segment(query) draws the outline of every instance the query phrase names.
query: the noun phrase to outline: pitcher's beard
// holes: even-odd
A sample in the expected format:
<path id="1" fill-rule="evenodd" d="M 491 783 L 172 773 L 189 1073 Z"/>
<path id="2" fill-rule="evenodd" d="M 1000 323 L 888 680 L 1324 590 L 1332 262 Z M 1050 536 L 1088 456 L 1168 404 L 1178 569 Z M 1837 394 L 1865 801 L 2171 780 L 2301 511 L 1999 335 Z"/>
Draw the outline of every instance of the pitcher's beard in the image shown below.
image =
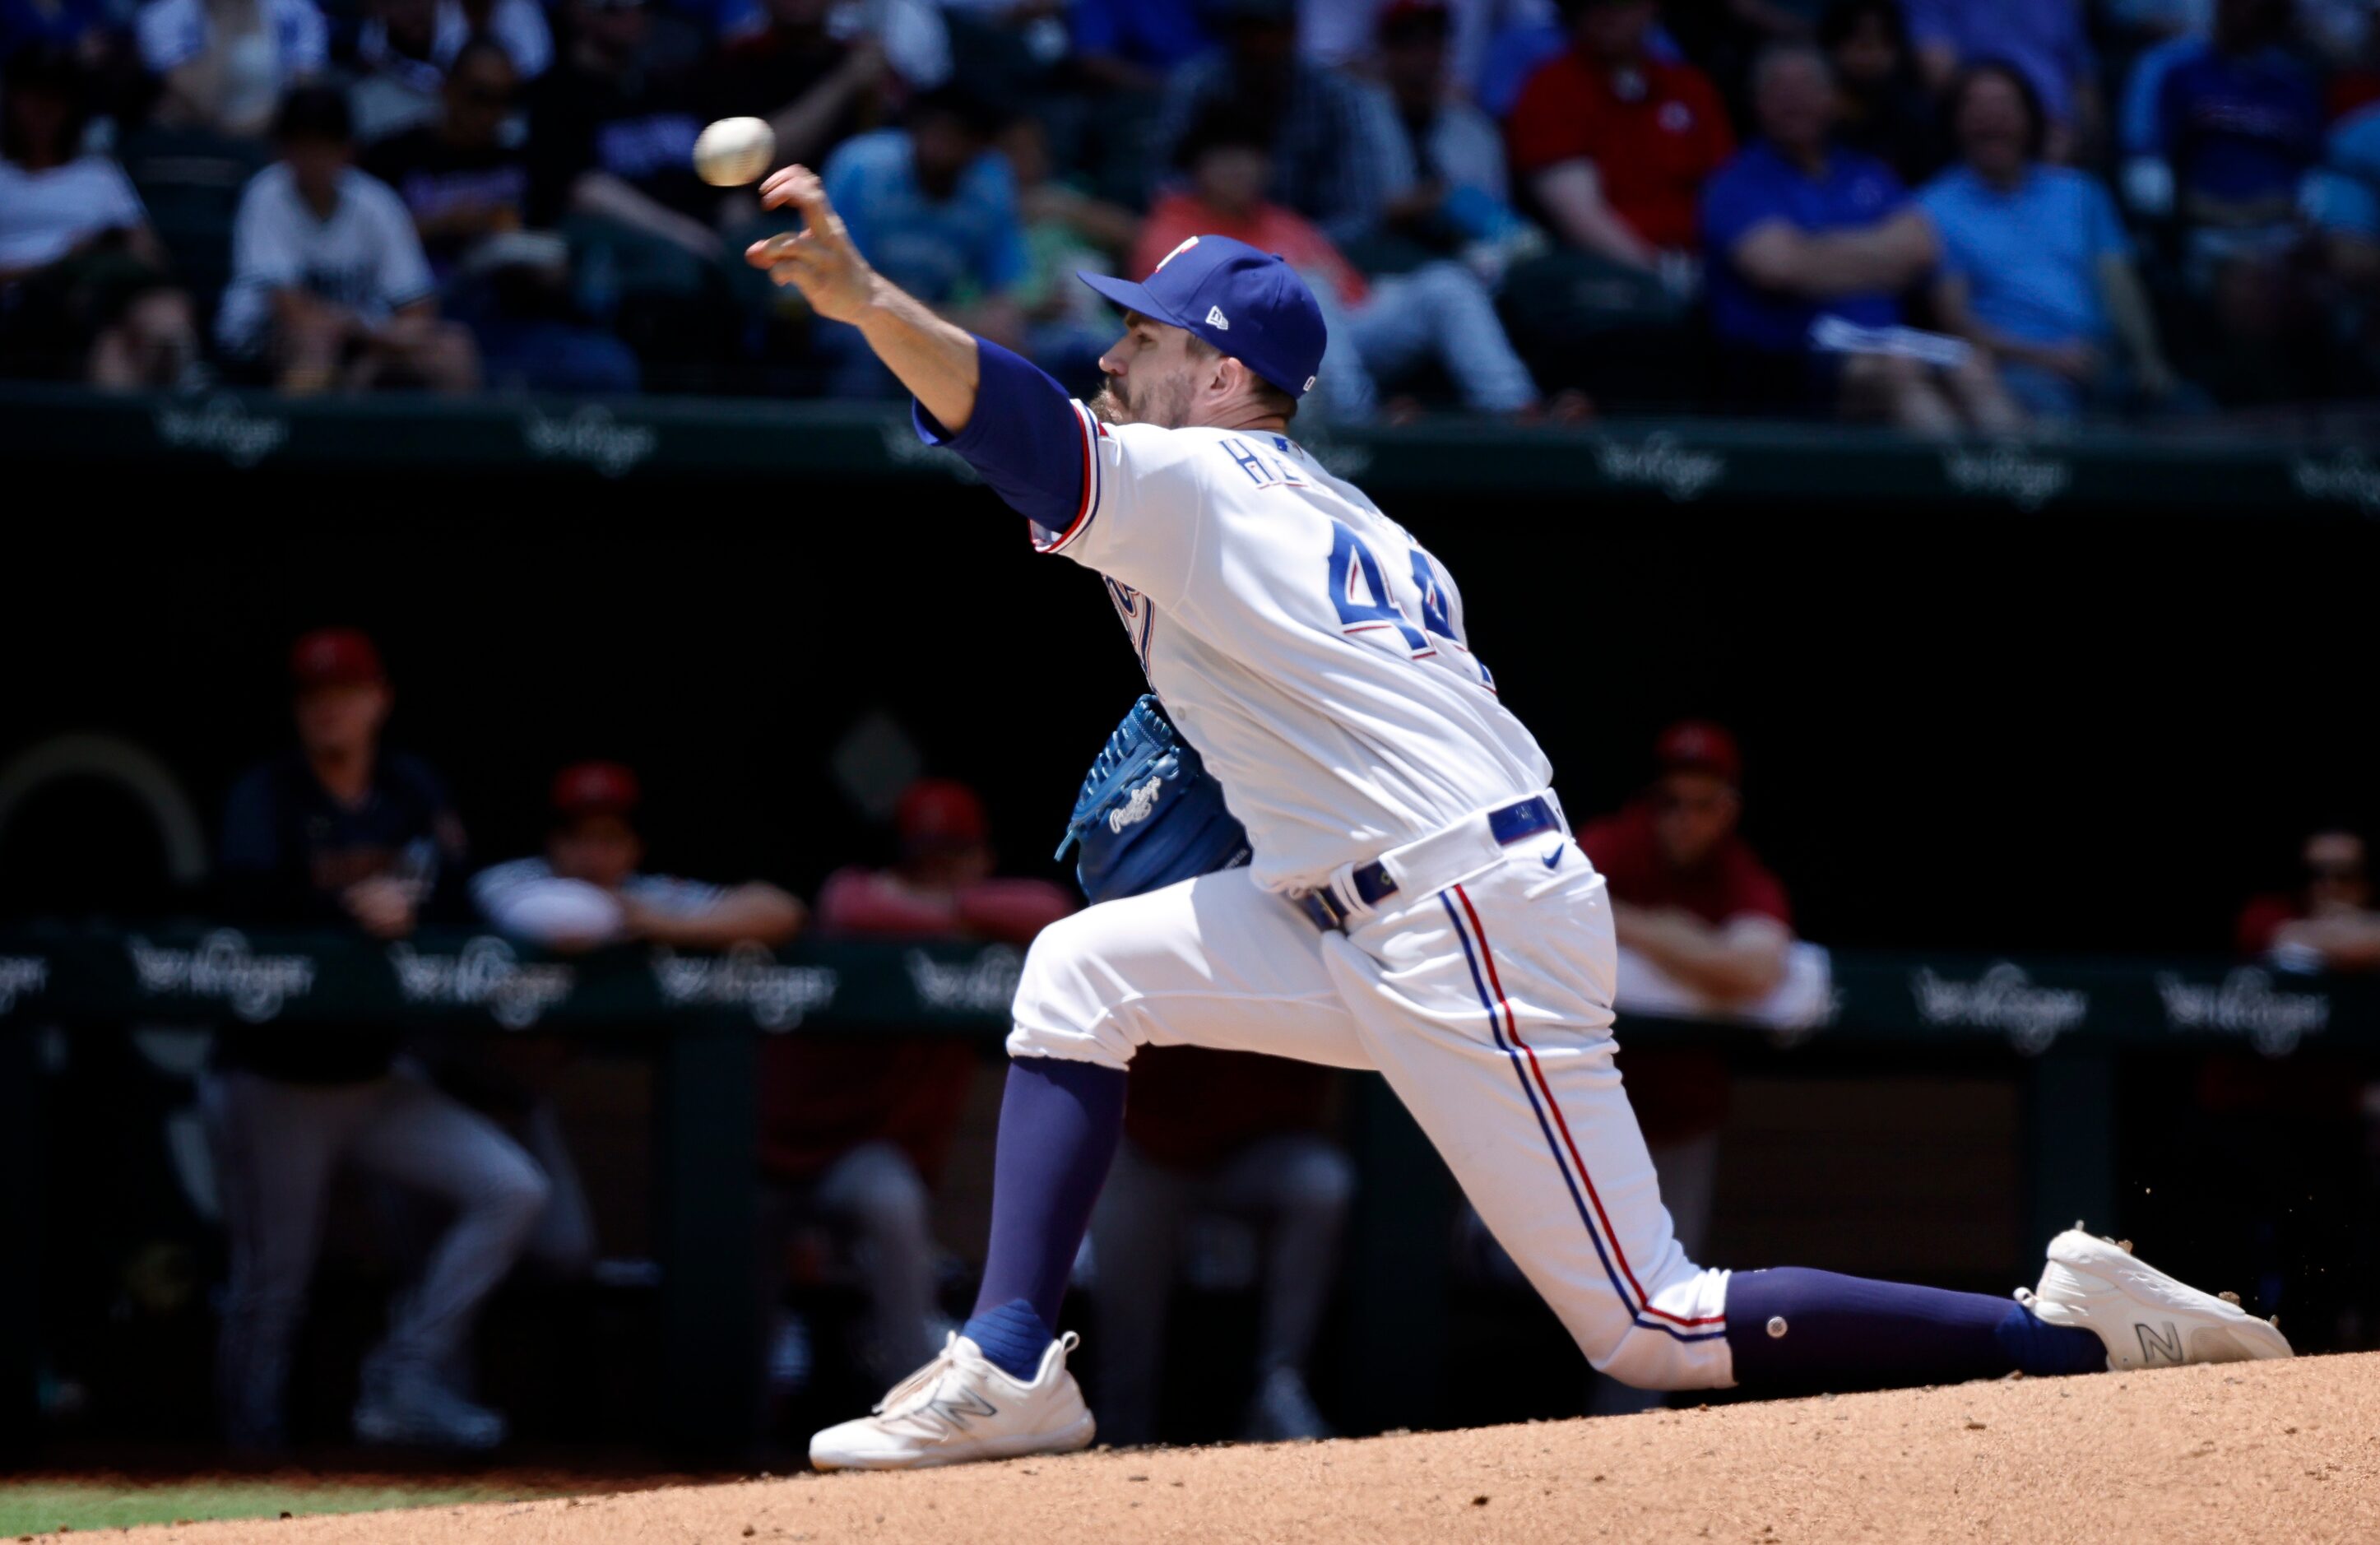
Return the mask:
<path id="1" fill-rule="evenodd" d="M 1187 383 L 1174 379 L 1142 384 L 1139 396 L 1148 400 L 1132 400 L 1119 393 L 1111 378 L 1088 405 L 1090 412 L 1100 420 L 1112 425 L 1148 424 L 1166 429 L 1178 429 L 1187 425 L 1190 393 Z"/>

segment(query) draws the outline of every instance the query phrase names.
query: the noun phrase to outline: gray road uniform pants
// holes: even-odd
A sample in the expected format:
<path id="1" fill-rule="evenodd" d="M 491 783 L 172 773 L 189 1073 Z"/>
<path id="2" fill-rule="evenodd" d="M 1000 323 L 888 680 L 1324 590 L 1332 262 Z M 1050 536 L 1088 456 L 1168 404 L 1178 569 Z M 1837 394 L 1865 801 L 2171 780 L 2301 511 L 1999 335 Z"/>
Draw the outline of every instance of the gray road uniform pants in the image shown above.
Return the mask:
<path id="1" fill-rule="evenodd" d="M 304 1312 L 334 1175 L 344 1163 L 446 1202 L 455 1215 L 426 1261 L 418 1286 L 394 1300 L 387 1339 L 374 1356 L 393 1366 L 443 1369 L 464 1341 L 480 1304 L 514 1266 L 547 1206 L 549 1184 L 534 1161 L 492 1123 L 440 1092 L 420 1077 L 402 1069 L 366 1081 L 322 1086 L 287 1082 L 237 1069 L 211 1074 L 201 1084 L 201 1102 L 216 1160 L 230 1249 L 230 1276 L 218 1347 L 217 1390 L 228 1437 L 243 1445 L 271 1445 L 283 1440 L 283 1407 L 294 1339 Z"/>

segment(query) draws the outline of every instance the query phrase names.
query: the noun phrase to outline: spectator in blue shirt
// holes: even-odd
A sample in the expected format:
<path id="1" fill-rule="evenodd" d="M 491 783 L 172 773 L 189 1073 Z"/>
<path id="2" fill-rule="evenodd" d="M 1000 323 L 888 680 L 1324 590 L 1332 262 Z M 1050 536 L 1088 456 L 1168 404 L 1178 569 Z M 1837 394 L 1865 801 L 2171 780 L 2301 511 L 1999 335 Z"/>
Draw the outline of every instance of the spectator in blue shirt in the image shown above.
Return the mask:
<path id="1" fill-rule="evenodd" d="M 2314 385 L 2323 319 L 2298 267 L 2304 231 L 2298 215 L 2305 180 L 2322 155 L 2325 114 L 2318 81 L 2288 47 L 2293 13 L 2289 0 L 2218 0 L 2211 37 L 2163 58 L 2146 139 L 2126 174 L 2127 192 L 2143 213 L 2171 217 L 2183 278 L 2207 324 L 2192 356 L 2196 376 L 2228 405 L 2289 400 Z"/>
<path id="2" fill-rule="evenodd" d="M 1991 63 L 1971 68 L 1954 85 L 1948 105 L 1962 160 L 1920 193 L 1943 244 L 1943 265 L 1935 288 L 1936 310 L 1948 330 L 1965 338 L 1997 362 L 2004 383 L 2022 408 L 2037 415 L 2069 419 L 2113 385 L 2111 349 L 2119 337 L 2131 365 L 2131 381 L 2146 398 L 2164 399 L 2175 387 L 2111 197 L 2095 178 L 2081 171 L 2040 161 L 2047 124 L 2029 79 L 2010 64 Z"/>
<path id="3" fill-rule="evenodd" d="M 844 217 L 854 243 L 878 271 L 971 332 L 1013 348 L 1024 348 L 1025 318 L 1013 295 L 1030 269 L 1013 171 L 992 143 L 1005 121 L 999 110 L 953 86 L 915 98 L 902 128 L 868 133 L 848 140 L 829 158 L 822 174 L 828 195 Z M 851 328 L 824 324 L 820 346 L 833 362 L 838 395 L 888 395 L 898 386 Z"/>
<path id="4" fill-rule="evenodd" d="M 1378 36 L 1381 79 L 1393 106 L 1402 149 L 1387 215 L 1390 229 L 1429 255 L 1463 255 L 1494 286 L 1510 262 L 1545 249 L 1546 240 L 1512 206 L 1502 140 L 1495 125 L 1477 107 L 1450 91 L 1446 83 L 1453 17 L 1442 0 L 1394 0 L 1380 14 Z"/>
<path id="5" fill-rule="evenodd" d="M 2380 370 L 2380 105 L 2372 105 L 2347 116 L 2332 132 L 2325 165 L 2309 180 L 2306 213 L 2320 239 L 2327 272 L 2350 304 L 2338 321 L 2360 339 L 2367 371 Z"/>
<path id="6" fill-rule="evenodd" d="M 2380 243 L 2380 103 L 2366 106 L 2342 119 L 2330 136 L 2324 165 L 2309 179 L 2306 200 L 2309 217 L 2317 229 L 2331 236 L 2350 237 L 2368 247 Z"/>
<path id="7" fill-rule="evenodd" d="M 2101 113 L 2096 84 L 2097 61 L 2090 44 L 2082 0 L 1903 0 L 1909 26 L 1926 79 L 1937 91 L 1948 87 L 1961 67 L 1988 58 L 2006 59 L 2022 71 L 2035 89 L 2053 127 L 2048 146 L 2052 159 L 2065 160 L 2077 146 L 2087 146 L 2096 140 Z"/>
<path id="8" fill-rule="evenodd" d="M 1274 124 L 1272 199 L 1317 224 L 1342 249 L 1375 235 L 1395 178 L 1399 132 L 1385 93 L 1306 62 L 1297 52 L 1296 14 L 1293 0 L 1218 0 L 1217 13 L 1226 18 L 1226 44 L 1183 66 L 1168 83 L 1154 139 L 1157 167 L 1175 165 L 1184 137 L 1218 103 Z"/>
<path id="9" fill-rule="evenodd" d="M 1968 424 L 1998 430 L 2018 420 L 1991 371 L 1968 348 L 1900 329 L 1900 296 L 1935 268 L 1940 251 L 1934 227 L 1883 164 L 1828 143 L 1835 99 L 1828 65 L 1814 47 L 1788 44 L 1770 47 L 1755 65 L 1752 80 L 1759 137 L 1711 181 L 1702 201 L 1709 308 L 1732 396 L 1745 408 L 1809 411 L 1883 420 L 1923 432 L 1952 433 Z"/>
<path id="10" fill-rule="evenodd" d="M 2177 213 L 2194 231 L 2230 233 L 2198 246 L 2224 249 L 2287 243 L 2302 179 L 2321 156 L 2324 115 L 2319 87 L 2312 72 L 2284 47 L 2290 14 L 2288 0 L 2220 0 L 2212 37 L 2168 63 L 2158 89 L 2151 140 L 2142 149 L 2169 165 Z"/>
<path id="11" fill-rule="evenodd" d="M 1075 0 L 1069 20 L 1075 60 L 1086 78 L 1111 89 L 1149 94 L 1160 90 L 1174 69 L 1211 49 L 1219 40 L 1206 20 L 1208 7 L 1197 0 Z"/>

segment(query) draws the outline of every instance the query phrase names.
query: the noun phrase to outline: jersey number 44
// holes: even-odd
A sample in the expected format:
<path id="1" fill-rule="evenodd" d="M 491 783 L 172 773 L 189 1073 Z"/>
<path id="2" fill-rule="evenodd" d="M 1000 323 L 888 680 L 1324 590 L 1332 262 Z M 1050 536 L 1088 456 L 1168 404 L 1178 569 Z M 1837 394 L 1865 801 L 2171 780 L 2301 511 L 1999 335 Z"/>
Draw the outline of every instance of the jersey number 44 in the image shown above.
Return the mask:
<path id="1" fill-rule="evenodd" d="M 1477 683 L 1491 693 L 1497 691 L 1491 671 L 1471 652 L 1459 631 L 1434 559 L 1417 544 L 1407 543 L 1412 577 L 1420 596 L 1419 626 L 1399 605 L 1373 553 L 1347 524 L 1334 519 L 1328 575 L 1329 590 L 1344 634 L 1392 633 L 1413 661 L 1439 658 L 1441 641 L 1457 652 L 1475 675 Z"/>

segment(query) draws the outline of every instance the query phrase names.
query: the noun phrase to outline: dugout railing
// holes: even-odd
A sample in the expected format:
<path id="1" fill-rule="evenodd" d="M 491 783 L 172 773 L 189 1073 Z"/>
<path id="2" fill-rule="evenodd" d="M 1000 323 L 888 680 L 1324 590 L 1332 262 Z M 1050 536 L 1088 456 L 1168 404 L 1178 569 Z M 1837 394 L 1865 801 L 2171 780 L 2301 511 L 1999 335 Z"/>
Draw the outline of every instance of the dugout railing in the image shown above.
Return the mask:
<path id="1" fill-rule="evenodd" d="M 1021 960 L 1014 949 L 957 944 L 814 943 L 713 956 L 625 948 L 568 959 L 538 957 L 492 936 L 446 932 L 391 945 L 336 936 L 246 931 L 184 922 L 157 928 L 20 927 L 0 932 L 0 1226 L 13 1247 L 0 1284 L 0 1413 L 16 1442 L 34 1433 L 43 1135 L 44 1046 L 55 1036 L 131 1024 L 400 1023 L 429 1028 L 634 1034 L 661 1064 L 655 1097 L 665 1430 L 690 1452 L 735 1453 L 750 1437 L 761 1361 L 752 1320 L 719 1307 L 747 1302 L 753 1276 L 758 1043 L 764 1035 L 947 1034 L 997 1042 Z M 2380 982 L 2204 960 L 2096 960 L 1847 954 L 1833 959 L 1834 997 L 1821 1022 L 1791 1030 L 1623 1019 L 1629 1040 L 1693 1037 L 1761 1059 L 1819 1064 L 1850 1052 L 1852 1065 L 1986 1066 L 2023 1085 L 2027 1233 L 2042 1235 L 2076 1218 L 2112 1219 L 2118 1204 L 2114 1130 L 2118 1057 L 2130 1051 L 2244 1048 L 2268 1058 L 2380 1046 Z M 1416 1130 L 1375 1079 L 1363 1079 L 1350 1125 L 1365 1180 L 1346 1273 L 1351 1333 L 1396 1339 L 1403 1369 L 1426 1365 L 1442 1334 L 1451 1186 Z M 1427 1419 L 1426 1381 L 1353 1392 L 1379 1423 Z"/>

